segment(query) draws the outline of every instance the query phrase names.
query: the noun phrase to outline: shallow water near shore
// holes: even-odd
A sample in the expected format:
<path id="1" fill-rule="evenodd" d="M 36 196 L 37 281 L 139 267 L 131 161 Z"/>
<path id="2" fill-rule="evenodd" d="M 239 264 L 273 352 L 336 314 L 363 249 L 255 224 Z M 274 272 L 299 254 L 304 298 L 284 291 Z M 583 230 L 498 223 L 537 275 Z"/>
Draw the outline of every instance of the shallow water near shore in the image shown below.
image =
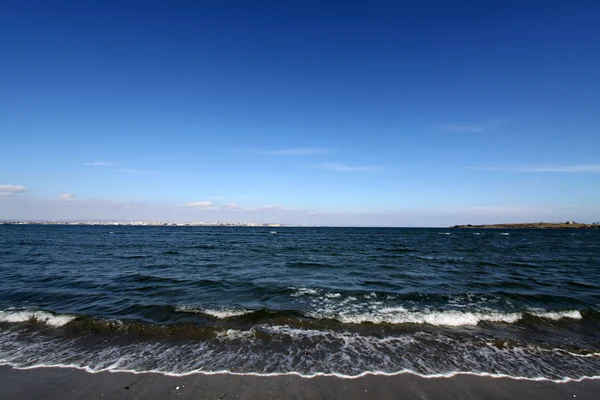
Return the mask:
<path id="1" fill-rule="evenodd" d="M 547 230 L 332 228 L 57 226 L 29 226 L 1 225 L 0 230 L 0 363 L 24 368 L 42 365 L 66 365 L 95 370 L 155 371 L 169 374 L 208 373 L 223 371 L 244 374 L 297 374 L 308 376 L 327 374 L 353 378 L 368 373 L 396 374 L 409 371 L 426 377 L 464 373 L 560 381 L 600 377 L 600 230 Z"/>

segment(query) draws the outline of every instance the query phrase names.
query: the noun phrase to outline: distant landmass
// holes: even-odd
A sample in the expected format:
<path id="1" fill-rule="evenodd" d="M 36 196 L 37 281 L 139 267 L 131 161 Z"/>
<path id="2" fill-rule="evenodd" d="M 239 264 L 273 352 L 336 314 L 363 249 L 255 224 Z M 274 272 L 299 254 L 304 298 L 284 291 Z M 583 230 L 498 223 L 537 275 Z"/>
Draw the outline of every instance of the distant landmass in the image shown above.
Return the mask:
<path id="1" fill-rule="evenodd" d="M 224 226 L 267 227 L 274 227 L 291 226 L 278 223 L 264 223 L 242 222 L 219 221 L 217 222 L 168 222 L 146 221 L 104 221 L 100 220 L 80 221 L 30 221 L 32 220 L 22 221 L 0 220 L 0 225 L 99 225 L 122 226 Z"/>
<path id="2" fill-rule="evenodd" d="M 464 225 L 455 225 L 450 228 L 490 228 L 513 229 L 589 229 L 600 229 L 600 223 L 587 224 L 583 223 L 579 223 L 572 221 L 568 221 L 566 222 L 546 222 L 524 223 L 489 224 L 479 225 L 474 225 L 470 224 Z"/>

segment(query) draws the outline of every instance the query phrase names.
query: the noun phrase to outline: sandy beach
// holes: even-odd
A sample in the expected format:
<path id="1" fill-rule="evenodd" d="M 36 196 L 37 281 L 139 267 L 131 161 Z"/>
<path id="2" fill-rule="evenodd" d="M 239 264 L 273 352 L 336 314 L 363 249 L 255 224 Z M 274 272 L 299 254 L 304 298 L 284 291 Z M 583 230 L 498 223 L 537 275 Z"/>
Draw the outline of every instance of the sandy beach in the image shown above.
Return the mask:
<path id="1" fill-rule="evenodd" d="M 355 379 L 344 379 L 333 377 L 304 378 L 297 376 L 274 376 L 268 377 L 232 375 L 228 374 L 208 375 L 197 374 L 180 377 L 150 374 L 114 373 L 109 372 L 93 373 L 67 368 L 42 368 L 19 370 L 6 366 L 0 366 L 0 385 L 3 399 L 183 399 L 400 399 L 521 399 L 526 397 L 530 400 L 543 399 L 596 399 L 600 390 L 600 380 L 585 380 L 581 382 L 557 383 L 471 376 L 462 375 L 449 378 L 423 378 L 408 374 L 396 376 L 368 376 Z"/>

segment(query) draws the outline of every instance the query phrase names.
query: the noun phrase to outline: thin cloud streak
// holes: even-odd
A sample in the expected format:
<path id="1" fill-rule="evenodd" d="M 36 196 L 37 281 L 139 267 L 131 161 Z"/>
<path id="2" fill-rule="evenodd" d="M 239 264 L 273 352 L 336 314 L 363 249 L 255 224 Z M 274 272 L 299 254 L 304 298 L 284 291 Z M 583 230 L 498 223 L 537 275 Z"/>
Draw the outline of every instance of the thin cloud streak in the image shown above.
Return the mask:
<path id="1" fill-rule="evenodd" d="M 229 203 L 221 205 L 221 209 L 231 211 L 271 211 L 284 210 L 284 206 L 279 204 L 274 204 L 259 206 L 243 206 L 236 203 Z"/>
<path id="2" fill-rule="evenodd" d="M 154 171 L 148 170 L 144 170 L 128 168 L 116 168 L 118 169 L 114 169 L 114 171 L 131 174 L 148 175 L 156 174 L 156 172 Z"/>
<path id="3" fill-rule="evenodd" d="M 18 185 L 0 185 L 0 196 L 11 196 L 13 195 L 22 193 L 28 189 L 24 186 Z"/>
<path id="4" fill-rule="evenodd" d="M 381 166 L 355 166 L 349 165 L 342 163 L 332 162 L 324 163 L 312 166 L 315 168 L 329 171 L 338 172 L 372 172 L 380 170 Z"/>
<path id="5" fill-rule="evenodd" d="M 574 173 L 579 172 L 596 173 L 600 173 L 600 165 L 572 165 L 570 166 L 544 167 L 539 168 L 527 169 L 522 169 L 522 171 L 527 172 L 569 172 Z"/>
<path id="6" fill-rule="evenodd" d="M 556 166 L 539 166 L 507 167 L 468 167 L 468 169 L 475 170 L 501 171 L 516 172 L 545 173 L 600 173 L 600 164 L 588 164 L 586 165 L 578 165 Z"/>
<path id="7" fill-rule="evenodd" d="M 147 175 L 156 173 L 155 171 L 139 169 L 131 168 L 119 167 L 119 164 L 114 163 L 110 162 L 106 162 L 100 161 L 101 162 L 96 162 L 82 163 L 86 166 L 105 167 L 114 167 L 109 169 L 112 171 L 131 174 L 143 174 Z"/>
<path id="8" fill-rule="evenodd" d="M 268 150 L 252 151 L 252 152 L 265 155 L 278 156 L 306 156 L 324 154 L 329 154 L 335 152 L 335 149 L 325 148 L 294 148 L 290 149 Z"/>
<path id="9" fill-rule="evenodd" d="M 87 162 L 82 164 L 82 165 L 89 166 L 115 166 L 116 164 L 109 162 L 98 161 L 96 162 Z"/>
<path id="10" fill-rule="evenodd" d="M 480 124 L 446 124 L 441 126 L 441 128 L 447 131 L 461 133 L 482 133 L 496 128 L 500 126 L 505 120 L 493 120 Z"/>
<path id="11" fill-rule="evenodd" d="M 203 209 L 211 207 L 214 204 L 210 201 L 200 201 L 196 202 L 190 202 L 185 204 L 184 206 L 189 208 L 198 209 Z"/>

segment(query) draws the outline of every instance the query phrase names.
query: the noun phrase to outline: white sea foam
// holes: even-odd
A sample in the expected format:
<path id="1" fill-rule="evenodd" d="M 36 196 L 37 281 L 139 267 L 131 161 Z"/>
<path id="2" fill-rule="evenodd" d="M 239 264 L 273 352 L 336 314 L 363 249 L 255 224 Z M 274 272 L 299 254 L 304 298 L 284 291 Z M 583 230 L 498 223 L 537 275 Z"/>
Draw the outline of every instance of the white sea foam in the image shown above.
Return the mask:
<path id="1" fill-rule="evenodd" d="M 481 347 L 446 335 L 423 332 L 383 337 L 364 335 L 354 332 L 307 329 L 285 326 L 259 325 L 247 331 L 231 329 L 218 334 L 215 339 L 203 343 L 139 342 L 127 345 L 108 345 L 103 349 L 80 346 L 76 341 L 34 337 L 22 342 L 23 336 L 13 331 L 0 337 L 0 363 L 22 369 L 45 367 L 65 367 L 82 369 L 91 373 L 101 372 L 158 373 L 171 376 L 230 374 L 235 375 L 266 376 L 295 375 L 308 378 L 319 376 L 333 376 L 346 379 L 353 379 L 368 375 L 393 376 L 403 374 L 412 374 L 427 378 L 445 378 L 457 375 L 468 375 L 509 378 L 523 380 L 564 382 L 588 379 L 600 379 L 595 356 L 583 357 L 565 352 L 554 358 L 539 352 L 544 348 L 526 345 L 507 348 L 500 348 L 493 345 Z M 271 334 L 276 346 L 265 347 L 257 331 Z M 564 365 L 573 366 L 567 373 Z M 442 359 L 440 363 L 435 362 L 439 355 Z M 333 347 L 337 351 L 326 351 Z"/>
<path id="2" fill-rule="evenodd" d="M 559 320 L 564 318 L 575 319 L 583 319 L 582 314 L 577 310 L 555 310 L 531 309 L 508 311 L 501 311 L 497 308 L 513 307 L 512 301 L 499 302 L 495 296 L 476 296 L 469 294 L 458 296 L 452 296 L 447 302 L 447 307 L 441 309 L 427 308 L 415 303 L 397 304 L 394 297 L 377 295 L 373 292 L 364 294 L 360 296 L 344 296 L 339 293 L 326 292 L 321 289 L 297 288 L 293 295 L 302 304 L 299 308 L 309 317 L 320 319 L 334 319 L 344 323 L 378 323 L 401 324 L 407 323 L 443 326 L 462 326 L 477 325 L 483 322 L 493 322 L 514 323 L 520 321 L 527 315 L 553 320 Z"/>
<path id="3" fill-rule="evenodd" d="M 232 340 L 241 339 L 248 339 L 254 336 L 255 334 L 254 330 L 245 331 L 233 329 L 228 329 L 228 330 L 220 332 L 217 333 L 217 338 L 222 339 Z"/>
<path id="4" fill-rule="evenodd" d="M 529 313 L 537 317 L 544 318 L 554 320 L 559 320 L 563 318 L 577 319 L 581 319 L 583 318 L 580 311 L 574 310 L 567 310 L 563 311 L 533 311 Z"/>
<path id="5" fill-rule="evenodd" d="M 75 316 L 69 315 L 56 315 L 42 311 L 0 311 L 0 322 L 18 323 L 33 320 L 44 323 L 50 326 L 59 327 L 64 325 L 75 319 Z"/>
<path id="6" fill-rule="evenodd" d="M 571 356 L 584 358 L 599 357 L 600 357 L 600 352 L 590 353 L 582 354 L 570 352 L 562 349 L 554 349 L 552 350 L 558 353 L 562 353 L 567 354 Z"/>
<path id="7" fill-rule="evenodd" d="M 456 310 L 445 310 L 437 311 L 425 310 L 421 311 L 409 310 L 402 307 L 388 307 L 380 308 L 374 306 L 362 311 L 355 310 L 339 311 L 331 309 L 324 309 L 307 313 L 310 317 L 319 318 L 335 319 L 343 323 L 378 323 L 401 324 L 409 323 L 418 324 L 426 324 L 438 326 L 475 326 L 482 322 L 495 322 L 514 323 L 524 318 L 524 313 L 516 312 L 482 311 L 471 312 Z M 527 313 L 538 317 L 557 320 L 564 318 L 582 319 L 581 313 L 576 310 L 567 310 L 565 311 L 532 311 Z"/>
<path id="8" fill-rule="evenodd" d="M 289 289 L 295 289 L 295 291 L 292 295 L 292 296 L 297 297 L 307 295 L 317 295 L 321 292 L 317 289 L 302 287 L 298 288 L 292 287 Z"/>
<path id="9" fill-rule="evenodd" d="M 203 308 L 188 306 L 180 306 L 176 307 L 176 311 L 184 312 L 197 313 L 201 313 L 205 314 L 221 319 L 243 315 L 248 314 L 253 312 L 253 310 L 243 309 L 239 308 L 235 309 L 224 308 L 218 309 Z"/>
<path id="10" fill-rule="evenodd" d="M 408 369 L 404 369 L 391 372 L 374 370 L 364 371 L 353 375 L 335 372 L 322 372 L 304 373 L 296 371 L 276 372 L 238 372 L 225 369 L 210 371 L 198 369 L 182 372 L 167 371 L 160 369 L 150 369 L 118 368 L 117 364 L 99 369 L 75 364 L 57 363 L 37 363 L 26 366 L 16 363 L 0 360 L 0 365 L 7 366 L 20 370 L 28 370 L 42 368 L 58 368 L 77 369 L 93 374 L 106 372 L 115 373 L 128 373 L 136 375 L 147 374 L 158 374 L 173 377 L 183 377 L 195 375 L 203 375 L 207 376 L 222 375 L 264 377 L 297 376 L 301 378 L 310 379 L 318 377 L 333 377 L 343 379 L 357 379 L 369 376 L 389 376 L 412 375 L 427 379 L 446 379 L 461 376 L 470 376 L 538 382 L 550 382 L 557 383 L 582 382 L 588 380 L 600 380 L 600 375 L 574 377 L 550 378 L 542 376 L 529 377 L 525 376 L 496 373 L 461 371 L 453 371 L 441 373 L 423 373 Z"/>
<path id="11" fill-rule="evenodd" d="M 204 309 L 204 313 L 221 319 L 226 318 L 244 315 L 253 312 L 252 310 L 238 309 Z"/>
<path id="12" fill-rule="evenodd" d="M 476 325 L 483 321 L 488 321 L 512 323 L 517 321 L 521 318 L 521 314 L 517 313 L 475 312 L 451 311 L 436 311 L 422 312 L 408 311 L 400 307 L 396 308 L 385 308 L 369 313 L 342 313 L 334 318 L 341 322 L 346 323 L 364 323 L 362 322 L 401 324 L 405 323 L 426 324 L 441 326 L 457 326 Z"/>

